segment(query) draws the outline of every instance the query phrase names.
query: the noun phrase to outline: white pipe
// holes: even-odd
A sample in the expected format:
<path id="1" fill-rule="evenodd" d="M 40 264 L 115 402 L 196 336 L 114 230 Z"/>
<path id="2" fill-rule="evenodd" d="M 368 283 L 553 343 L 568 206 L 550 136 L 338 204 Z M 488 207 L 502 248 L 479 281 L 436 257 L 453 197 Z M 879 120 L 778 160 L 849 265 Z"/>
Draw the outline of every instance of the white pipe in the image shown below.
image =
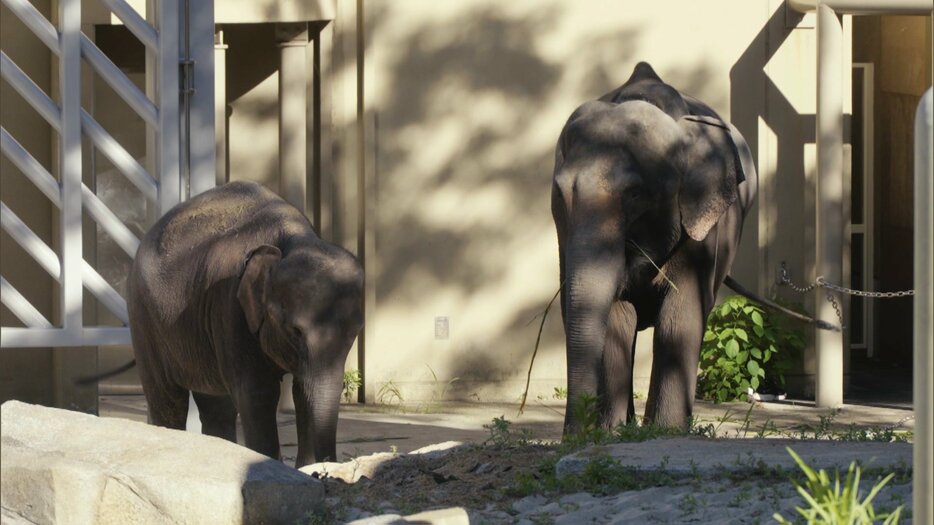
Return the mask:
<path id="1" fill-rule="evenodd" d="M 77 330 L 83 326 L 83 291 L 81 270 L 83 259 L 83 246 L 81 190 L 82 178 L 81 89 L 81 0 L 59 0 L 58 9 L 60 32 L 60 56 L 58 62 L 59 84 L 58 88 L 62 123 L 59 135 L 58 174 L 62 191 L 62 205 L 59 217 L 59 232 L 62 274 L 61 291 L 61 316 L 63 330 Z"/>
<path id="2" fill-rule="evenodd" d="M 54 53 L 58 55 L 60 51 L 58 37 L 58 33 L 54 26 L 27 0 L 2 0 L 2 3 L 18 18 Z"/>
<path id="3" fill-rule="evenodd" d="M 835 12 L 821 3 L 817 12 L 818 57 L 817 62 L 817 154 L 818 172 L 817 195 L 817 273 L 830 282 L 841 283 L 843 259 L 843 95 L 843 28 Z M 816 330 L 817 375 L 816 382 L 816 406 L 821 407 L 837 407 L 843 403 L 843 377 L 844 355 L 842 331 Z M 825 296 L 827 292 L 819 287 L 816 299 L 817 319 L 835 319 L 836 312 Z M 836 293 L 836 300 L 841 303 L 841 297 Z"/>
<path id="4" fill-rule="evenodd" d="M 130 258 L 134 258 L 140 241 L 106 205 L 89 189 L 86 185 L 82 184 L 82 201 L 86 210 L 89 214 L 124 251 Z"/>
<path id="5" fill-rule="evenodd" d="M 160 0 L 155 7 L 155 17 L 157 21 L 159 34 L 158 49 L 155 60 L 156 68 L 156 98 L 159 110 L 159 125 L 156 129 L 157 157 L 157 171 L 159 175 L 158 205 L 160 215 L 164 214 L 181 201 L 180 182 L 180 129 L 179 110 L 180 106 L 179 93 L 179 0 Z"/>
<path id="6" fill-rule="evenodd" d="M 934 339 L 931 329 L 934 324 L 934 247 L 934 170 L 934 96 L 934 88 L 929 88 L 920 101 L 915 115 L 914 174 L 914 288 L 916 292 L 914 298 L 913 338 L 914 342 L 913 382 L 915 429 L 913 451 L 913 520 L 917 523 L 934 523 L 934 502 L 931 497 L 934 487 L 934 415 Z"/>
<path id="7" fill-rule="evenodd" d="M 4 203 L 0 201 L 0 226 L 5 231 L 29 254 L 57 281 L 61 283 L 61 266 L 58 258 L 54 251 L 50 248 L 10 209 Z"/>
<path id="8" fill-rule="evenodd" d="M 925 15 L 929 15 L 934 7 L 931 0 L 788 0 L 788 5 L 793 9 L 802 13 L 814 11 L 821 5 L 828 7 L 834 11 L 841 14 L 867 15 L 880 14 Z"/>
<path id="9" fill-rule="evenodd" d="M 98 272 L 85 261 L 82 261 L 82 277 L 85 287 L 112 313 L 124 324 L 129 324 L 126 301 L 102 278 Z"/>
<path id="10" fill-rule="evenodd" d="M 0 127 L 0 149 L 27 178 L 48 198 L 58 209 L 62 206 L 61 189 L 57 182 L 47 170 L 4 128 Z"/>
<path id="11" fill-rule="evenodd" d="M 2 327 L 0 331 L 0 348 L 32 348 L 55 347 L 94 346 L 110 346 L 131 344 L 130 329 L 126 327 L 87 327 L 67 332 L 59 328 L 22 328 Z"/>
<path id="12" fill-rule="evenodd" d="M 115 15 L 122 21 L 129 31 L 133 33 L 144 45 L 152 51 L 157 51 L 159 47 L 159 36 L 157 31 L 138 13 L 128 3 L 123 0 L 101 0 L 104 5 Z"/>
<path id="13" fill-rule="evenodd" d="M 135 112 L 143 118 L 150 126 L 158 126 L 158 111 L 154 104 L 146 96 L 92 41 L 82 34 L 81 39 L 81 54 L 94 69 Z"/>
<path id="14" fill-rule="evenodd" d="M 103 153 L 120 172 L 143 193 L 145 197 L 151 201 L 157 201 L 159 193 L 159 188 L 157 184 L 149 174 L 123 146 L 118 142 L 89 114 L 83 109 L 81 115 L 81 121 L 84 131 L 101 153 Z"/>
<path id="15" fill-rule="evenodd" d="M 18 318 L 29 328 L 51 328 L 52 324 L 17 290 L 4 278 L 0 275 L 0 301 Z"/>
<path id="16" fill-rule="evenodd" d="M 0 74 L 55 130 L 61 132 L 61 116 L 59 107 L 8 57 L 5 52 L 0 51 Z"/>

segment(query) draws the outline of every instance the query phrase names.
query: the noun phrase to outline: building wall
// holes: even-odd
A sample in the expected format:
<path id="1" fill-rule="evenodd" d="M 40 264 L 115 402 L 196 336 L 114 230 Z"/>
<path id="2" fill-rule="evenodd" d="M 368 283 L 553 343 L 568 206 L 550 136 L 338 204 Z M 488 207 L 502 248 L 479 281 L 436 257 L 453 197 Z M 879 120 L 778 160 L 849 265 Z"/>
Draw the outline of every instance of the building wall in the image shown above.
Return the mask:
<path id="1" fill-rule="evenodd" d="M 815 44 L 813 26 L 775 1 L 674 2 L 609 9 L 603 2 L 496 2 L 442 3 L 412 1 L 406 2 L 375 1 L 365 3 L 365 117 L 373 162 L 366 177 L 374 195 L 368 219 L 376 252 L 368 253 L 368 278 L 375 300 L 367 319 L 366 365 L 367 399 L 377 399 L 394 384 L 409 398 L 429 399 L 448 386 L 448 395 L 469 399 L 513 401 L 521 394 L 538 327 L 538 317 L 558 287 L 556 238 L 549 210 L 554 142 L 572 109 L 624 83 L 637 61 L 649 61 L 667 82 L 707 102 L 744 132 L 759 163 L 764 197 L 775 201 L 751 211 L 733 273 L 752 288 L 767 291 L 782 259 L 801 277 L 814 237 L 801 234 L 813 220 L 812 182 Z M 550 397 L 554 388 L 565 385 L 565 357 L 560 315 L 554 310 L 547 320 L 533 375 L 531 397 Z M 645 390 L 649 373 L 651 329 L 638 335 L 637 389 Z"/>
<path id="2" fill-rule="evenodd" d="M 15 399 L 49 405 L 55 402 L 52 380 L 53 352 L 48 348 L 4 349 L 0 351 L 0 401 Z M 53 229 L 53 205 L 5 156 L 0 155 L 0 198 L 16 214 L 47 244 L 52 245 Z M 56 289 L 50 276 L 3 231 L 0 235 L 0 273 L 48 319 L 52 320 Z M 51 127 L 4 81 L 0 81 L 0 123 L 18 141 L 51 173 L 53 167 Z M 51 92 L 53 64 L 47 48 L 5 7 L 0 6 L 0 48 L 47 93 Z M 5 306 L 0 306 L 0 323 L 4 326 L 24 326 Z M 51 1 L 37 0 L 32 3 L 44 14 L 50 16 Z"/>

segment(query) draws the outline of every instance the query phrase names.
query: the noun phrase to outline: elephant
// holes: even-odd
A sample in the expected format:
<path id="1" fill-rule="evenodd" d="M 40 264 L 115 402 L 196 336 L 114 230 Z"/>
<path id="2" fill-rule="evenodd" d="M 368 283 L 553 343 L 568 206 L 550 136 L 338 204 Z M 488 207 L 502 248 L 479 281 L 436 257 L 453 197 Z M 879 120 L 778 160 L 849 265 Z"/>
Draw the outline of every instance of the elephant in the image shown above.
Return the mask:
<path id="1" fill-rule="evenodd" d="M 566 433 L 579 431 L 581 423 L 572 406 L 584 395 L 597 396 L 600 423 L 607 428 L 634 419 L 633 370 L 637 332 L 654 326 L 653 359 L 644 421 L 662 426 L 686 428 L 692 415 L 700 349 L 706 321 L 721 284 L 728 276 L 741 238 L 743 221 L 756 199 L 757 174 L 747 142 L 735 127 L 721 119 L 712 108 L 665 83 L 648 63 L 640 62 L 624 85 L 577 108 L 564 125 L 556 147 L 551 206 L 558 237 L 562 315 L 566 337 L 568 402 L 564 425 Z"/>
<path id="2" fill-rule="evenodd" d="M 363 269 L 350 252 L 322 240 L 302 212 L 256 182 L 233 182 L 205 192 L 172 208 L 143 236 L 128 277 L 128 309 L 131 337 L 148 409 L 149 423 L 176 429 L 185 429 L 190 391 L 199 409 L 203 433 L 236 442 L 236 416 L 240 415 L 246 447 L 273 458 L 280 459 L 276 413 L 282 375 L 292 372 L 298 442 L 297 467 L 336 457 L 336 433 L 345 359 L 362 325 Z"/>

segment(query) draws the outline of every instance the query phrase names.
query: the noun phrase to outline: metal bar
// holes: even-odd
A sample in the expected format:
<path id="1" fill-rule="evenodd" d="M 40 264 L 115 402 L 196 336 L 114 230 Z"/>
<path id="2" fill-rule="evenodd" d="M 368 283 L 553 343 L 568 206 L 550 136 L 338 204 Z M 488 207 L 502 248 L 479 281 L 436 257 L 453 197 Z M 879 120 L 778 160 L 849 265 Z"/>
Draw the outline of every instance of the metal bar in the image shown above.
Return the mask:
<path id="1" fill-rule="evenodd" d="M 818 59 L 817 64 L 817 161 L 818 167 L 816 272 L 830 282 L 841 282 L 843 261 L 843 149 L 843 28 L 835 12 L 822 3 L 817 10 Z M 816 330 L 817 375 L 815 400 L 818 407 L 837 407 L 843 403 L 843 374 L 844 360 L 842 332 Z M 832 306 L 825 298 L 825 291 L 819 288 L 816 299 L 817 319 L 832 319 L 836 315 Z"/>
<path id="2" fill-rule="evenodd" d="M 62 123 L 60 134 L 59 175 L 62 188 L 62 209 L 60 215 L 61 252 L 62 264 L 62 326 L 67 331 L 83 327 L 83 299 L 81 267 L 83 261 L 81 187 L 82 181 L 80 48 L 81 0 L 59 0 L 60 45 L 59 74 L 59 94 Z"/>
<path id="3" fill-rule="evenodd" d="M 196 2 L 188 2 L 189 34 L 189 59 L 193 61 L 193 80 L 194 90 L 189 97 L 190 120 L 189 125 L 189 169 L 190 195 L 193 196 L 215 187 L 216 172 L 215 125 L 215 113 L 214 25 L 214 0 L 200 0 Z M 220 77 L 220 83 L 224 83 L 224 77 Z"/>
<path id="4" fill-rule="evenodd" d="M 56 207 L 61 208 L 62 203 L 59 185 L 43 166 L 21 146 L 4 128 L 0 128 L 0 145 L 4 154 L 49 198 Z M 135 236 L 120 220 L 86 185 L 82 184 L 82 202 L 91 217 L 95 219 L 124 251 L 131 257 L 135 256 L 139 241 Z"/>
<path id="5" fill-rule="evenodd" d="M 29 348 L 81 346 L 111 346 L 131 344 L 130 329 L 126 327 L 104 327 L 80 328 L 75 331 L 68 331 L 58 328 L 24 328 L 2 327 L 0 331 L 0 348 Z"/>
<path id="6" fill-rule="evenodd" d="M 145 169 L 102 127 L 86 111 L 81 110 L 81 121 L 84 131 L 94 144 L 114 165 L 132 183 L 142 192 L 145 197 L 151 201 L 158 201 L 159 189 L 156 183 Z"/>
<path id="7" fill-rule="evenodd" d="M 39 265 L 57 281 L 61 283 L 61 265 L 58 257 L 53 250 L 46 245 L 21 219 L 0 200 L 0 227 L 10 235 L 12 239 L 37 261 Z"/>
<path id="8" fill-rule="evenodd" d="M 98 272 L 85 261 L 82 261 L 82 277 L 86 288 L 112 313 L 121 321 L 125 324 L 129 323 L 128 318 L 126 301 L 100 275 Z"/>
<path id="9" fill-rule="evenodd" d="M 42 193 L 46 195 L 57 208 L 61 208 L 61 189 L 54 177 L 4 128 L 0 126 L 0 149 L 26 177 L 30 179 Z"/>
<path id="10" fill-rule="evenodd" d="M 934 432 L 932 432 L 934 403 L 934 337 L 931 332 L 934 321 L 934 237 L 934 212 L 934 141 L 934 88 L 929 88 L 920 101 L 915 115 L 914 174 L 914 287 L 916 291 L 914 298 L 913 338 L 914 342 L 913 385 L 915 429 L 913 451 L 913 520 L 918 523 L 934 523 L 934 503 L 931 499 L 931 494 L 934 489 Z"/>
<path id="11" fill-rule="evenodd" d="M 45 92 L 34 83 L 4 52 L 0 51 L 0 74 L 56 131 L 61 131 L 61 113 L 59 108 Z"/>
<path id="12" fill-rule="evenodd" d="M 4 278 L 0 275 L 0 301 L 18 318 L 29 328 L 51 328 L 52 324 L 14 287 Z"/>
<path id="13" fill-rule="evenodd" d="M 123 223 L 86 185 L 82 185 L 82 201 L 88 213 L 107 233 L 131 258 L 135 257 L 136 252 L 140 241 Z"/>
<path id="14" fill-rule="evenodd" d="M 59 46 L 59 35 L 53 24 L 46 19 L 31 3 L 26 0 L 2 0 L 2 3 L 38 37 L 54 54 L 58 55 L 60 51 Z"/>
<path id="15" fill-rule="evenodd" d="M 825 6 L 840 14 L 867 15 L 892 14 L 913 15 L 929 15 L 934 8 L 930 0 L 788 0 L 788 5 L 793 9 L 799 12 L 804 13 L 816 10 L 820 5 Z"/>
<path id="16" fill-rule="evenodd" d="M 87 37 L 81 34 L 81 54 L 95 70 L 134 111 L 138 114 L 149 124 L 153 126 L 158 126 L 158 111 L 156 107 L 136 85 Z"/>
<path id="17" fill-rule="evenodd" d="M 148 48 L 153 51 L 159 50 L 159 37 L 158 33 L 136 10 L 123 0 L 101 0 L 102 3 L 118 18 L 123 22 L 127 29 L 131 32 Z"/>
<path id="18" fill-rule="evenodd" d="M 179 15 L 178 0 L 162 0 L 157 4 L 156 13 L 159 35 L 159 45 L 156 59 L 157 69 L 157 98 L 159 109 L 159 125 L 157 129 L 157 162 L 159 177 L 159 214 L 164 214 L 180 202 L 180 161 L 179 138 L 180 133 L 179 106 Z"/>

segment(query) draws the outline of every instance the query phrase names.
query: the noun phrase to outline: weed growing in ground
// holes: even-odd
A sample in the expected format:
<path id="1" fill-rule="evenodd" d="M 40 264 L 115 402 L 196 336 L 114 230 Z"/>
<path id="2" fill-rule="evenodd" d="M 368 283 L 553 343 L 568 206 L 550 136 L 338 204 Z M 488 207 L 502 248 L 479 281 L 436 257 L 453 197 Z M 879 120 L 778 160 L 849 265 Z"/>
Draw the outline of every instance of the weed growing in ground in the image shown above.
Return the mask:
<path id="1" fill-rule="evenodd" d="M 376 399 L 377 404 L 383 405 L 391 408 L 394 405 L 401 407 L 403 402 L 403 397 L 400 388 L 391 379 L 383 384 L 377 392 Z"/>
<path id="2" fill-rule="evenodd" d="M 455 382 L 459 381 L 459 377 L 455 377 L 445 382 L 441 382 L 436 374 L 430 365 L 426 364 L 432 377 L 432 387 L 431 396 L 427 403 L 420 406 L 420 411 L 426 413 L 430 413 L 434 412 L 439 404 L 443 402 L 448 391 Z"/>
<path id="3" fill-rule="evenodd" d="M 860 500 L 859 487 L 861 472 L 855 461 L 851 463 L 841 487 L 840 473 L 835 470 L 833 482 L 825 470 L 815 471 L 809 466 L 790 448 L 786 448 L 806 477 L 806 483 L 802 485 L 792 479 L 798 493 L 804 498 L 807 508 L 796 507 L 797 512 L 810 523 L 873 523 L 879 520 L 884 520 L 884 525 L 897 524 L 903 507 L 900 506 L 890 513 L 877 513 L 872 505 L 872 500 L 893 477 L 895 473 L 891 473 L 876 483 L 865 498 Z M 792 523 L 776 512 L 772 517 L 783 525 Z"/>

